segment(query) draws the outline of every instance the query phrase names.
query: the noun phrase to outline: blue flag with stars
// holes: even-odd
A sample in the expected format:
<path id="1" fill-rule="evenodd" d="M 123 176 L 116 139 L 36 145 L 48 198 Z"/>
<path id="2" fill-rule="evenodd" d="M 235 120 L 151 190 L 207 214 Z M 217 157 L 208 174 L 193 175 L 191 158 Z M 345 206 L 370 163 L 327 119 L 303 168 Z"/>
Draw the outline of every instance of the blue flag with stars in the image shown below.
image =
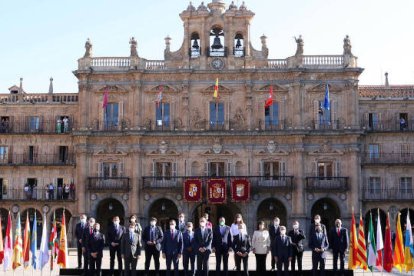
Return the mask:
<path id="1" fill-rule="evenodd" d="M 323 106 L 325 110 L 330 110 L 330 106 L 329 91 L 329 86 L 330 85 L 326 84 L 325 95 L 324 102 Z"/>

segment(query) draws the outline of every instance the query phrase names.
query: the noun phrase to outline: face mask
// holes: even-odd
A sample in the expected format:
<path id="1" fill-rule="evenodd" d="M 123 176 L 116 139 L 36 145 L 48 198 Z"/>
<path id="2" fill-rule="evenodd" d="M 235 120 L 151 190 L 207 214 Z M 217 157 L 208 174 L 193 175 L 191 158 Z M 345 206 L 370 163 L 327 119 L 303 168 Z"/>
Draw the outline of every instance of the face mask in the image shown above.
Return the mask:
<path id="1" fill-rule="evenodd" d="M 171 230 L 175 229 L 175 225 L 171 225 L 169 226 Z"/>
<path id="2" fill-rule="evenodd" d="M 84 224 L 86 223 L 86 219 L 81 219 L 80 222 Z"/>
<path id="3" fill-rule="evenodd" d="M 282 234 L 280 235 L 285 235 L 287 233 L 285 232 L 287 231 L 283 230 L 279 232 Z"/>
<path id="4" fill-rule="evenodd" d="M 150 224 L 151 226 L 155 226 L 156 224 L 156 222 L 155 221 L 151 221 Z"/>
<path id="5" fill-rule="evenodd" d="M 237 222 L 241 222 L 241 218 L 237 218 L 236 220 Z"/>
<path id="6" fill-rule="evenodd" d="M 278 226 L 279 224 L 279 222 L 278 221 L 274 221 L 274 226 Z"/>
<path id="7" fill-rule="evenodd" d="M 119 225 L 119 221 L 114 221 L 114 225 L 118 226 Z"/>
<path id="8" fill-rule="evenodd" d="M 295 224 L 293 225 L 293 229 L 295 229 L 295 230 L 299 228 L 299 225 Z"/>
<path id="9" fill-rule="evenodd" d="M 135 229 L 133 228 L 129 228 L 130 233 L 131 232 L 134 232 Z"/>
<path id="10" fill-rule="evenodd" d="M 315 223 L 320 223 L 320 219 L 315 219 Z"/>
<path id="11" fill-rule="evenodd" d="M 205 222 L 200 222 L 200 227 L 205 227 Z"/>
<path id="12" fill-rule="evenodd" d="M 225 224 L 225 222 L 224 221 L 220 221 L 219 224 L 220 226 L 224 226 Z"/>

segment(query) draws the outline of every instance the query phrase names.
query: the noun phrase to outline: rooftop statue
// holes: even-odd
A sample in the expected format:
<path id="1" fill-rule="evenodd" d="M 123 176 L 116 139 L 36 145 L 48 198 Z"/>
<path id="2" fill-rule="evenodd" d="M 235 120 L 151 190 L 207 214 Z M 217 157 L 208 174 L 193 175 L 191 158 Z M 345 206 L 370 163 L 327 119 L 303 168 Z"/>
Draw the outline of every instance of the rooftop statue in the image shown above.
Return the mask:
<path id="1" fill-rule="evenodd" d="M 85 43 L 85 51 L 84 58 L 88 58 L 92 56 L 92 42 L 91 44 L 89 37 Z"/>
<path id="2" fill-rule="evenodd" d="M 352 56 L 352 46 L 348 35 L 347 34 L 343 41 L 344 42 L 343 46 L 344 50 L 343 54 L 345 55 L 349 55 Z"/>
<path id="3" fill-rule="evenodd" d="M 137 48 L 137 42 L 133 36 L 130 40 L 130 56 L 133 57 L 138 57 Z"/>
<path id="4" fill-rule="evenodd" d="M 301 35 L 300 34 L 298 38 L 294 37 L 295 40 L 297 44 L 297 50 L 295 56 L 303 55 L 304 51 L 304 42 Z"/>

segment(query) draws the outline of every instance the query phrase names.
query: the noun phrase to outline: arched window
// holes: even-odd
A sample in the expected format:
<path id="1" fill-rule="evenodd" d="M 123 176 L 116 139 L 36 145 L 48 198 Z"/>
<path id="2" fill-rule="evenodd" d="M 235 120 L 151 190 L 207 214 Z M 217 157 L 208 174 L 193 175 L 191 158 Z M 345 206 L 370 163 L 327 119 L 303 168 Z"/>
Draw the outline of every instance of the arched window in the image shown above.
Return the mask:
<path id="1" fill-rule="evenodd" d="M 223 57 L 221 56 L 226 56 L 227 52 L 227 47 L 224 47 L 222 43 L 224 43 L 224 32 L 222 28 L 218 26 L 214 26 L 210 32 L 210 39 L 209 56 L 218 56 Z"/>
<path id="2" fill-rule="evenodd" d="M 245 55 L 245 51 L 243 35 L 239 33 L 235 36 L 234 40 L 233 51 L 233 55 L 237 57 L 242 57 Z"/>
<path id="3" fill-rule="evenodd" d="M 191 59 L 192 58 L 196 58 L 200 56 L 201 54 L 200 42 L 200 38 L 198 33 L 194 32 L 195 33 L 192 33 L 190 41 L 190 51 L 189 51 Z"/>

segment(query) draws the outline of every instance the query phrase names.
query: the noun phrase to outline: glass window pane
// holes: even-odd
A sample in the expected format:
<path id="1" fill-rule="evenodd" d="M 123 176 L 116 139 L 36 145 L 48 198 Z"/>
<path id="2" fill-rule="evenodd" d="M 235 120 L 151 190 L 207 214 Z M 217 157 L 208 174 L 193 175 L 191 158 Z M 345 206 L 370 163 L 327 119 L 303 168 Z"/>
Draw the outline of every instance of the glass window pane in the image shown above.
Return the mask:
<path id="1" fill-rule="evenodd" d="M 218 103 L 218 124 L 223 125 L 224 123 L 224 103 Z"/>
<path id="2" fill-rule="evenodd" d="M 214 102 L 210 102 L 210 124 L 212 125 L 216 125 L 216 103 Z"/>
<path id="3" fill-rule="evenodd" d="M 272 125 L 278 125 L 279 123 L 279 116 L 278 118 L 279 112 L 278 103 L 273 103 L 272 108 L 273 109 L 272 116 L 273 114 L 272 121 Z"/>
<path id="4" fill-rule="evenodd" d="M 163 106 L 164 123 L 165 126 L 169 126 L 170 120 L 170 104 L 168 103 L 164 103 Z"/>

